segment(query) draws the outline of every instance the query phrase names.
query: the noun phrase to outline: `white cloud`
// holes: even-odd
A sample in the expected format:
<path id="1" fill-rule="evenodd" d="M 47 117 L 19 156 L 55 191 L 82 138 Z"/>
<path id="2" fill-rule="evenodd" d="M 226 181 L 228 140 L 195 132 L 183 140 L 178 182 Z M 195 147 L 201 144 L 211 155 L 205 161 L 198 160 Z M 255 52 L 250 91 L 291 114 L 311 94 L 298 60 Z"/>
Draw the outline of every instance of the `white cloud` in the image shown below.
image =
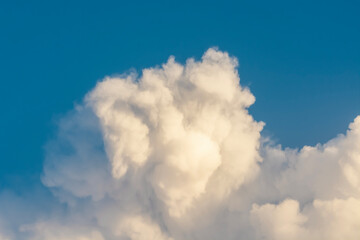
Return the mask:
<path id="1" fill-rule="evenodd" d="M 237 60 L 226 53 L 210 48 L 198 62 L 191 58 L 183 65 L 176 63 L 173 57 L 160 67 L 145 69 L 139 79 L 134 73 L 124 77 L 107 77 L 85 96 L 84 102 L 60 121 L 58 135 L 47 145 L 46 158 L 42 179 L 44 184 L 49 187 L 65 208 L 35 221 L 20 224 L 14 233 L 20 239 L 76 239 L 80 240 L 125 239 L 139 240 L 148 239 L 170 240 L 223 239 L 330 239 L 358 239 L 360 226 L 360 117 L 356 118 L 345 135 L 340 135 L 323 145 L 305 146 L 301 150 L 280 148 L 269 143 L 261 144 L 261 131 L 264 124 L 254 120 L 247 110 L 256 100 L 247 88 L 240 87 L 237 69 Z"/>
<path id="2" fill-rule="evenodd" d="M 267 204 L 260 206 L 254 204 L 251 211 L 251 219 L 253 225 L 257 231 L 258 237 L 260 239 L 274 239 L 280 240 L 301 239 L 305 238 L 305 231 L 302 226 L 307 220 L 306 216 L 302 215 L 299 211 L 299 204 L 296 200 L 285 199 L 282 203 L 277 205 L 271 204 Z"/>
<path id="3" fill-rule="evenodd" d="M 275 239 L 279 240 L 283 239 L 292 240 L 308 239 L 312 240 L 325 239 L 333 240 L 342 239 L 357 240 L 360 235 L 360 200 L 353 198 L 347 199 L 335 199 L 326 201 L 320 200 L 315 200 L 310 204 L 306 205 L 303 211 L 300 212 L 298 201 L 288 199 L 277 205 L 273 204 L 267 204 L 260 206 L 255 204 L 251 211 L 251 217 L 253 225 L 256 228 L 259 239 Z"/>

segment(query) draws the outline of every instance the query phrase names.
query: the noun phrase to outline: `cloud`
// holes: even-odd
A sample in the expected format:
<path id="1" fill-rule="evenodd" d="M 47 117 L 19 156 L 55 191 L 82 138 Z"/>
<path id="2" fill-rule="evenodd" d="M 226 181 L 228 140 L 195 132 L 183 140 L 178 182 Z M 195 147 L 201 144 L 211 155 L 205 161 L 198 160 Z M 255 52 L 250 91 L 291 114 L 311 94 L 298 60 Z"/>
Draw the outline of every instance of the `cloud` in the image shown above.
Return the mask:
<path id="1" fill-rule="evenodd" d="M 340 135 L 326 143 L 295 149 L 285 149 L 261 138 L 261 133 L 264 123 L 255 121 L 247 110 L 256 101 L 249 89 L 241 87 L 237 69 L 237 60 L 226 53 L 210 48 L 198 62 L 191 58 L 182 66 L 172 57 L 160 67 L 144 69 L 140 77 L 133 73 L 119 77 L 107 77 L 85 96 L 84 102 L 60 120 L 57 135 L 46 145 L 46 156 L 42 178 L 43 184 L 51 190 L 60 207 L 45 216 L 32 218 L 31 221 L 14 224 L 11 228 L 0 223 L 0 237 L 13 236 L 17 239 L 77 239 L 81 240 L 126 239 L 138 240 L 153 239 L 163 240 L 232 239 L 285 239 L 289 240 L 304 239 L 358 239 L 360 232 L 360 117 L 356 118 L 345 135 Z M 0 220 L 4 218 L 4 213 L 0 209 Z"/>
<path id="2" fill-rule="evenodd" d="M 259 227 L 257 233 L 259 239 L 276 239 L 280 240 L 295 239 L 301 239 L 305 237 L 305 231 L 302 226 L 307 220 L 306 216 L 302 215 L 299 211 L 299 204 L 296 200 L 286 199 L 281 203 L 277 205 L 273 204 L 265 204 L 261 206 L 254 204 L 250 213 L 253 226 Z"/>
<path id="3" fill-rule="evenodd" d="M 360 200 L 353 198 L 346 199 L 335 199 L 326 201 L 320 200 L 315 200 L 310 204 L 306 205 L 301 213 L 299 207 L 299 202 L 295 200 L 287 199 L 277 205 L 273 204 L 267 204 L 260 206 L 254 204 L 251 213 L 251 218 L 253 225 L 258 227 L 257 232 L 259 239 L 276 239 L 280 240 L 285 239 L 312 239 L 310 240 L 325 239 L 333 240 L 340 239 L 357 239 L 359 236 L 360 221 L 359 223 L 360 209 Z"/>

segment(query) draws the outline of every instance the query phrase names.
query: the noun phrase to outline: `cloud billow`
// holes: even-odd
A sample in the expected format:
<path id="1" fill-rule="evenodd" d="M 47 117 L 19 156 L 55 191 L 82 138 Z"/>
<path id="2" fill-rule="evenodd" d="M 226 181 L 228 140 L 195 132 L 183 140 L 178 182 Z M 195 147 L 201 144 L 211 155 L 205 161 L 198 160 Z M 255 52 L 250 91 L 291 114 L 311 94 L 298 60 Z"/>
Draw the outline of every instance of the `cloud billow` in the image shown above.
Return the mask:
<path id="1" fill-rule="evenodd" d="M 235 239 L 320 240 L 357 239 L 360 235 L 360 117 L 356 118 L 345 135 L 340 135 L 326 143 L 300 149 L 285 149 L 262 140 L 261 133 L 264 123 L 255 121 L 247 109 L 254 103 L 255 98 L 248 89 L 241 86 L 237 70 L 237 60 L 226 53 L 210 48 L 199 62 L 189 58 L 184 66 L 176 62 L 173 57 L 160 67 L 144 69 L 140 78 L 135 74 L 118 77 L 107 77 L 85 96 L 84 102 L 60 121 L 58 135 L 46 145 L 46 156 L 42 181 L 67 208 L 66 212 L 58 213 L 18 226 L 16 231 L 3 231 L 0 223 L 0 240 L 11 239 L 21 235 L 24 239 L 51 240 L 73 239 L 78 240 L 130 239 L 135 240 L 171 240 Z"/>

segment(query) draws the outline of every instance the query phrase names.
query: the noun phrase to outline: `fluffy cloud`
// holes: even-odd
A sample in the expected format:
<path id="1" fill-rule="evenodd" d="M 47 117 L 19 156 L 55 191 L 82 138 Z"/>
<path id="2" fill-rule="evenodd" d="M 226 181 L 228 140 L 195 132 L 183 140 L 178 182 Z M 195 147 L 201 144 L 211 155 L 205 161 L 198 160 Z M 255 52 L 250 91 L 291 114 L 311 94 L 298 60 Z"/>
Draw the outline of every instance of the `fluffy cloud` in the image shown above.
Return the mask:
<path id="1" fill-rule="evenodd" d="M 251 218 L 253 225 L 257 227 L 258 238 L 263 239 L 295 239 L 293 240 L 308 239 L 314 240 L 321 239 L 327 239 L 331 240 L 342 239 L 358 239 L 360 235 L 360 223 L 359 219 L 360 213 L 360 200 L 352 198 L 347 199 L 335 199 L 327 201 L 319 200 L 314 200 L 313 203 L 306 205 L 304 209 L 300 212 L 299 205 L 299 201 L 287 199 L 277 205 L 271 204 L 267 204 L 260 206 L 254 204 L 251 213 Z"/>
<path id="2" fill-rule="evenodd" d="M 237 60 L 226 53 L 210 48 L 199 62 L 189 58 L 184 66 L 175 62 L 173 57 L 160 67 L 145 69 L 139 78 L 135 73 L 120 77 L 107 77 L 85 96 L 84 102 L 60 121 L 58 135 L 46 146 L 46 157 L 42 181 L 53 193 L 65 209 L 17 226 L 11 234 L 23 239 L 76 239 L 80 240 L 125 239 L 139 240 L 152 239 L 164 240 L 229 239 L 285 239 L 289 240 L 306 239 L 359 239 L 360 232 L 360 117 L 356 118 L 345 135 L 340 135 L 322 145 L 306 146 L 301 149 L 283 149 L 261 139 L 262 122 L 256 122 L 248 112 L 255 99 L 248 89 L 240 86 L 237 70 Z"/>
<path id="3" fill-rule="evenodd" d="M 275 239 L 279 240 L 296 239 L 301 239 L 305 237 L 304 229 L 302 227 L 307 218 L 299 212 L 299 204 L 296 200 L 285 199 L 282 203 L 278 205 L 270 204 L 265 204 L 261 206 L 254 204 L 251 211 L 251 219 L 253 226 L 257 227 L 259 231 L 257 232 L 258 238 L 263 239 Z"/>

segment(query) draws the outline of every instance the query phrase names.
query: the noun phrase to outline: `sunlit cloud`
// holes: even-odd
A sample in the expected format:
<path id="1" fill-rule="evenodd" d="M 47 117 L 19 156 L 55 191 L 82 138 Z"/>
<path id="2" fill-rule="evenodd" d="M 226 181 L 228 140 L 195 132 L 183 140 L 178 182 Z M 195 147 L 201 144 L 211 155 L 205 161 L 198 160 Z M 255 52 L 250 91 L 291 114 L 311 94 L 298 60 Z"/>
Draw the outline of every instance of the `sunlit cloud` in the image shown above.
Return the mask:
<path id="1" fill-rule="evenodd" d="M 159 240 L 252 239 L 300 240 L 339 239 L 356 240 L 360 235 L 360 116 L 350 124 L 346 134 L 337 136 L 326 143 L 295 149 L 285 149 L 260 136 L 265 123 L 256 121 L 247 110 L 256 101 L 249 89 L 241 86 L 237 68 L 237 59 L 211 47 L 199 61 L 188 59 L 184 65 L 177 63 L 173 56 L 163 65 L 143 70 L 140 76 L 130 74 L 120 77 L 105 77 L 85 97 L 83 102 L 60 120 L 57 135 L 47 143 L 42 182 L 66 209 L 56 211 L 32 222 L 6 229 L 6 225 L 0 211 L 0 240 L 10 239 L 59 240 L 67 239 L 84 240 L 123 239 L 142 240 L 155 239 Z"/>

